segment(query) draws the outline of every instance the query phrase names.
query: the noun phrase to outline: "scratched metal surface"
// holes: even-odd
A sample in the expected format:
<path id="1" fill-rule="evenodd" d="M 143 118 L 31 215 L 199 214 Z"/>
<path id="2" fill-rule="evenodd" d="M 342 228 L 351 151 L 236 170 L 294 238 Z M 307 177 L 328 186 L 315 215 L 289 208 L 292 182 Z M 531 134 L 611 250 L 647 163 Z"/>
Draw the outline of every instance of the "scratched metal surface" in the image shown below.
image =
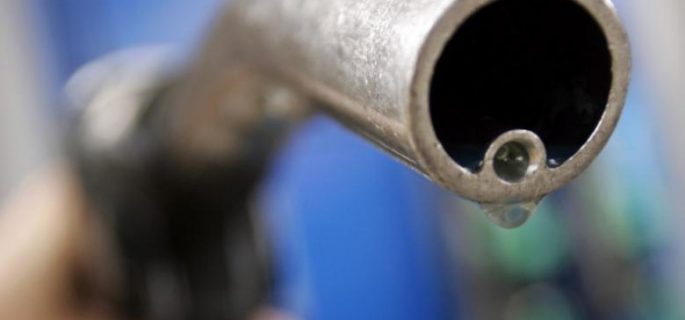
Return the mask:
<path id="1" fill-rule="evenodd" d="M 618 121 L 626 95 L 630 65 L 630 56 L 627 38 L 610 1 L 577 0 L 598 23 L 607 36 L 611 53 L 613 81 L 605 114 L 593 135 L 575 156 L 558 168 L 539 167 L 517 184 L 506 183 L 493 174 L 491 163 L 486 163 L 481 173 L 473 173 L 455 163 L 438 141 L 430 118 L 428 98 L 434 66 L 445 45 L 463 21 L 492 0 L 407 1 L 397 0 L 364 1 L 342 0 L 322 1 L 312 0 L 238 0 L 228 6 L 191 71 L 190 83 L 202 83 L 205 88 L 223 78 L 216 75 L 240 62 L 254 66 L 257 72 L 273 75 L 302 94 L 318 99 L 316 106 L 438 184 L 462 196 L 482 203 L 494 203 L 511 200 L 534 201 L 564 185 L 584 171 L 605 145 Z M 185 100 L 195 106 L 207 92 L 196 86 Z M 538 139 L 532 132 L 511 136 L 533 141 Z M 188 118 L 186 112 L 196 111 L 181 111 L 181 118 Z M 544 154 L 544 150 L 539 148 L 533 153 Z"/>
<path id="2" fill-rule="evenodd" d="M 388 150 L 414 164 L 416 159 L 412 155 L 410 138 L 406 125 L 409 114 L 411 87 L 420 52 L 427 36 L 434 24 L 454 1 L 436 1 L 358 1 L 340 0 L 328 1 L 286 0 L 282 1 L 237 1 L 230 10 L 228 20 L 234 22 L 233 30 L 237 30 L 250 57 L 260 59 L 272 69 L 293 80 L 327 103 L 327 110 L 342 119 L 348 125 L 358 129 Z M 251 42 L 256 39 L 260 42 L 258 48 Z"/>

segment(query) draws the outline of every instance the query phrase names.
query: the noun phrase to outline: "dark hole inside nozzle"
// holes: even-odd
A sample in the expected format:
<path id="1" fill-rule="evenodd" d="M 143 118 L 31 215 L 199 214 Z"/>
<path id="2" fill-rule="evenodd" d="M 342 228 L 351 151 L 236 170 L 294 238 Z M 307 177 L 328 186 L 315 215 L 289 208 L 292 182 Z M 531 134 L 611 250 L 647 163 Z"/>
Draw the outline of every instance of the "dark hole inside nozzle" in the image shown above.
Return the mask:
<path id="1" fill-rule="evenodd" d="M 447 45 L 435 68 L 430 97 L 432 122 L 438 139 L 452 158 L 463 167 L 476 171 L 492 141 L 505 132 L 517 129 L 524 129 L 536 133 L 544 143 L 551 166 L 560 165 L 574 155 L 591 136 L 605 111 L 612 80 L 611 71 L 611 58 L 606 38 L 601 28 L 585 8 L 572 0 L 500 0 L 481 8 L 464 22 Z"/>

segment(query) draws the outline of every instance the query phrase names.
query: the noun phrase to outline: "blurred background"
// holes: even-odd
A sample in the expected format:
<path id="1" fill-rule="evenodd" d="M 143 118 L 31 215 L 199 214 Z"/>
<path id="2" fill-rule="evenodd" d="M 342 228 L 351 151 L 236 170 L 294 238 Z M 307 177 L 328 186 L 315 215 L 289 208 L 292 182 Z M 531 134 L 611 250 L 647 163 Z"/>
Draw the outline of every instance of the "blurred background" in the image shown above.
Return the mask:
<path id="1" fill-rule="evenodd" d="M 632 39 L 634 54 L 633 80 L 626 109 L 618 129 L 604 152 L 580 179 L 546 199 L 532 221 L 520 230 L 503 230 L 490 224 L 475 205 L 449 195 L 328 119 L 317 117 L 303 126 L 281 154 L 259 199 L 274 254 L 275 290 L 270 302 L 300 319 L 685 319 L 685 233 L 680 230 L 685 224 L 685 53 L 685 2 L 678 0 L 614 0 Z M 172 44 L 180 55 L 191 56 L 211 24 L 221 0 L 0 0 L 0 202 L 33 171 L 60 156 L 60 136 L 66 115 L 60 92 L 66 81 L 81 65 L 115 50 L 150 44 Z"/>

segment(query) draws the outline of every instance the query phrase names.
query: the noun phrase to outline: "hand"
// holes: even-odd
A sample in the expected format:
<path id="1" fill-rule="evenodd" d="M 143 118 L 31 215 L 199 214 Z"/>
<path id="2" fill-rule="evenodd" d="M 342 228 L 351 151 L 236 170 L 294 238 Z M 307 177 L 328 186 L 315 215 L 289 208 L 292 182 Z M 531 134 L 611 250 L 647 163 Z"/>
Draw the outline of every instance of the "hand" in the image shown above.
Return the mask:
<path id="1" fill-rule="evenodd" d="M 0 212 L 0 284 L 0 319 L 34 320 L 67 319 L 112 319 L 112 314 L 104 302 L 89 295 L 102 290 L 92 287 L 103 285 L 107 282 L 105 268 L 97 267 L 96 251 L 102 243 L 94 240 L 95 221 L 88 213 L 77 183 L 69 171 L 63 167 L 59 167 L 40 172 L 23 184 L 9 199 Z"/>

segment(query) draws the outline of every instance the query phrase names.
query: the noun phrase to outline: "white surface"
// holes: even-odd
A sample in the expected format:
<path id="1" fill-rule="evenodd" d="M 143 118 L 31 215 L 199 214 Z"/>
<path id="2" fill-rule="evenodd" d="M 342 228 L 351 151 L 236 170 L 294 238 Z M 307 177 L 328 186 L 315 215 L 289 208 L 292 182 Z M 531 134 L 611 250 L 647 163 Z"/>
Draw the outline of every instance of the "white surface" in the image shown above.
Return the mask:
<path id="1" fill-rule="evenodd" d="M 50 133 L 46 120 L 48 107 L 46 95 L 47 89 L 44 64 L 41 63 L 40 53 L 41 45 L 31 23 L 36 20 L 29 14 L 27 1 L 17 0 L 0 0 L 0 203 L 2 203 L 10 189 L 18 183 L 31 171 L 37 167 L 48 154 L 56 139 Z"/>

